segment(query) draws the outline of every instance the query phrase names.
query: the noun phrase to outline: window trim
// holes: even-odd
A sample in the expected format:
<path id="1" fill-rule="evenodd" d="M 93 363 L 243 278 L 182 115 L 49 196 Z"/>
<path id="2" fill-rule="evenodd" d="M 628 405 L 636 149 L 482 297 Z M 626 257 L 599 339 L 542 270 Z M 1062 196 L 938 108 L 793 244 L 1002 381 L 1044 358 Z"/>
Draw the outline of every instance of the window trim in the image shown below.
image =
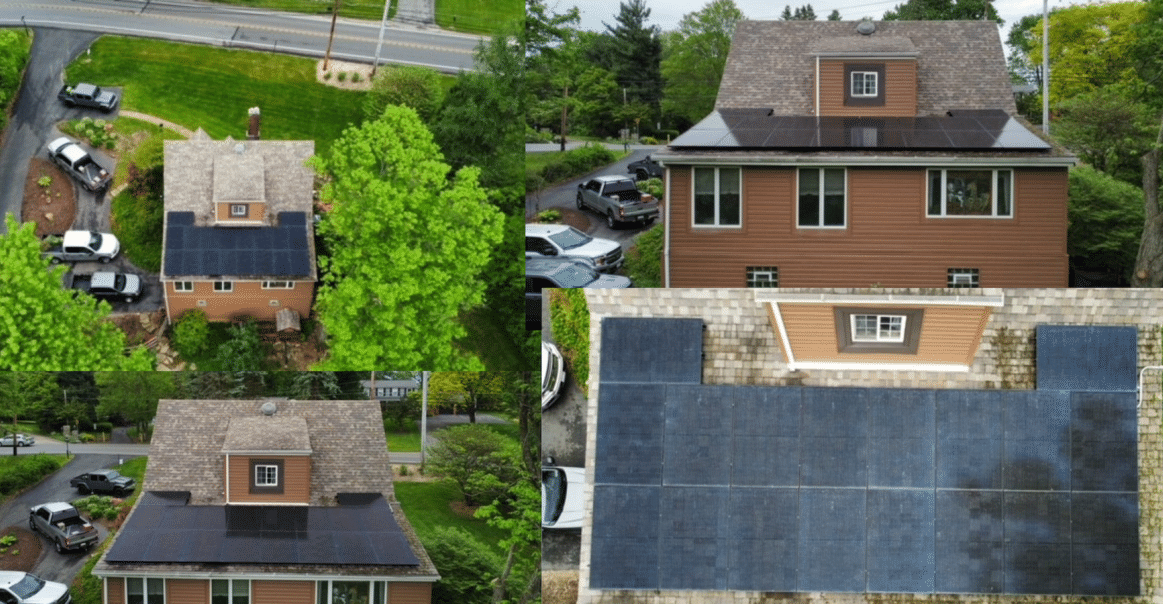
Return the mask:
<path id="1" fill-rule="evenodd" d="M 216 293 L 233 293 L 233 281 L 213 281 L 213 291 Z"/>
<path id="2" fill-rule="evenodd" d="M 369 604 L 376 604 L 390 602 L 390 581 L 377 579 L 369 580 L 334 578 L 336 579 L 322 579 L 316 580 L 316 593 L 315 600 L 316 604 L 334 604 L 334 595 L 332 587 L 332 583 L 336 582 L 351 583 L 365 582 L 369 584 Z"/>
<path id="3" fill-rule="evenodd" d="M 857 313 L 852 313 L 849 317 L 851 323 L 850 327 L 852 337 L 854 342 L 869 343 L 902 343 L 908 324 L 908 316 L 903 314 Z M 859 317 L 872 317 L 875 324 L 875 332 L 871 339 L 858 337 L 858 329 L 857 322 Z M 888 336 L 884 335 L 884 319 L 900 319 L 899 337 Z"/>
<path id="4" fill-rule="evenodd" d="M 272 289 L 293 290 L 295 285 L 295 281 L 262 281 L 262 289 Z M 273 285 L 275 284 L 284 284 L 282 285 Z"/>
<path id="5" fill-rule="evenodd" d="M 885 67 L 884 63 L 844 63 L 844 98 L 843 105 L 849 107 L 881 107 L 885 105 L 885 90 L 886 86 Z M 854 95 L 852 87 L 852 73 L 876 73 L 876 95 Z"/>
<path id="6" fill-rule="evenodd" d="M 229 208 L 230 218 L 244 218 L 248 217 L 248 204 L 231 203 Z"/>
<path id="7" fill-rule="evenodd" d="M 946 287 L 953 289 L 971 289 L 980 287 L 980 270 L 977 268 L 949 268 L 947 271 L 947 282 Z M 960 284 L 956 283 L 956 278 L 961 276 L 970 277 L 972 282 L 968 284 Z"/>
<path id="8" fill-rule="evenodd" d="M 879 80 L 877 71 L 864 71 L 850 70 L 849 75 L 850 95 L 854 98 L 875 98 L 879 89 Z M 871 83 L 872 93 L 870 94 L 864 91 L 857 92 L 856 79 L 860 75 L 861 85 L 862 88 L 868 88 L 869 76 L 871 76 Z"/>
<path id="9" fill-rule="evenodd" d="M 284 464 L 284 460 L 280 459 L 262 458 L 251 458 L 249 463 L 250 467 L 249 494 L 284 494 L 284 489 L 286 481 Z M 259 485 L 257 472 L 259 467 L 266 467 L 273 466 L 276 468 L 276 484 L 272 485 Z"/>
<path id="10" fill-rule="evenodd" d="M 1015 170 L 1011 168 L 970 167 L 966 168 L 926 168 L 925 173 L 925 185 L 926 193 L 923 201 L 924 205 L 925 218 L 940 219 L 992 219 L 1013 220 L 1015 216 Z M 991 173 L 991 214 L 986 215 L 956 214 L 951 215 L 947 213 L 948 189 L 947 174 L 949 170 L 958 171 L 987 171 Z M 997 214 L 998 196 L 998 177 L 1001 172 L 1009 172 L 1007 197 L 1009 208 L 1009 214 Z M 941 172 L 941 195 L 940 214 L 931 214 L 930 205 L 932 194 L 932 172 Z"/>
<path id="11" fill-rule="evenodd" d="M 691 228 L 708 229 L 741 229 L 743 225 L 744 199 L 743 182 L 743 166 L 692 166 L 690 179 L 691 193 Z M 738 224 L 721 224 L 719 220 L 721 206 L 720 201 L 720 175 L 723 169 L 738 170 L 739 218 Z M 715 222 L 701 224 L 696 222 L 696 172 L 703 169 L 714 170 Z"/>
<path id="12" fill-rule="evenodd" d="M 796 175 L 795 196 L 796 229 L 823 230 L 846 230 L 848 226 L 848 187 L 847 168 L 838 166 L 797 166 L 795 170 Z M 844 178 L 843 225 L 824 225 L 824 206 L 825 200 L 824 187 L 827 170 L 841 170 Z M 818 170 L 818 184 L 820 193 L 818 199 L 819 224 L 813 225 L 807 225 L 801 224 L 800 215 L 800 179 L 804 170 Z"/>
<path id="13" fill-rule="evenodd" d="M 149 581 L 161 581 L 162 587 L 161 593 L 162 599 L 162 604 L 166 604 L 166 579 L 163 577 L 125 577 L 124 592 L 125 600 L 128 604 L 130 595 L 130 584 L 133 582 L 138 582 L 142 589 L 141 595 L 143 604 L 149 604 Z"/>
<path id="14" fill-rule="evenodd" d="M 852 353 L 856 354 L 873 353 L 908 354 L 915 355 L 918 349 L 920 334 L 922 328 L 924 308 L 860 307 L 837 306 L 834 310 L 835 326 L 839 353 Z M 885 315 L 905 317 L 902 341 L 863 341 L 854 339 L 854 315 Z"/>
<path id="15" fill-rule="evenodd" d="M 194 291 L 194 281 L 174 281 L 174 291 L 177 292 L 189 293 Z"/>
<path id="16" fill-rule="evenodd" d="M 779 277 L 777 266 L 748 266 L 746 269 L 746 279 L 745 283 L 748 288 L 778 288 Z M 769 274 L 772 278 L 761 283 L 770 283 L 770 285 L 759 285 L 760 282 L 754 277 L 759 274 Z"/>
<path id="17" fill-rule="evenodd" d="M 235 594 L 233 585 L 237 582 L 245 582 L 246 586 L 246 603 L 249 604 L 252 600 L 252 580 L 248 579 L 239 579 L 231 577 L 229 578 L 214 578 L 210 580 L 210 600 L 212 603 L 214 596 L 214 582 L 222 582 L 226 583 L 227 589 L 227 600 L 228 604 L 235 604 L 235 596 L 241 596 L 244 594 Z"/>

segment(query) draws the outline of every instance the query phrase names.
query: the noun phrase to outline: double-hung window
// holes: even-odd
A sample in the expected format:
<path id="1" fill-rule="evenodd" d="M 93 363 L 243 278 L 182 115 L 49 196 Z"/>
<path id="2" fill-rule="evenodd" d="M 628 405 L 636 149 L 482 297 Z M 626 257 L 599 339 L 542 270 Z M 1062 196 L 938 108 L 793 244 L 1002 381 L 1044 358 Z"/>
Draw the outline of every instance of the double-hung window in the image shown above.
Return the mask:
<path id="1" fill-rule="evenodd" d="M 846 226 L 846 171 L 842 168 L 800 168 L 799 172 L 798 185 L 798 227 L 808 227 L 842 228 Z"/>
<path id="2" fill-rule="evenodd" d="M 874 71 L 850 71 L 851 81 L 851 86 L 850 95 L 857 98 L 862 97 L 876 97 L 878 94 L 878 73 Z"/>
<path id="3" fill-rule="evenodd" d="M 904 330 L 907 319 L 905 315 L 853 314 L 849 316 L 852 322 L 852 341 L 857 342 L 904 342 Z"/>
<path id="4" fill-rule="evenodd" d="M 928 194 L 927 215 L 931 217 L 993 217 L 1008 218 L 1013 216 L 1013 170 L 993 169 L 933 169 L 928 171 Z"/>
<path id="5" fill-rule="evenodd" d="M 741 225 L 741 168 L 719 168 L 697 167 L 693 169 L 694 191 L 693 221 L 695 225 L 736 227 Z"/>
<path id="6" fill-rule="evenodd" d="M 211 581 L 211 604 L 250 604 L 250 580 L 220 580 L 216 579 Z"/>
<path id="7" fill-rule="evenodd" d="M 262 487 L 269 487 L 278 486 L 278 466 L 274 465 L 255 465 L 255 486 Z"/>
<path id="8" fill-rule="evenodd" d="M 213 284 L 213 290 L 216 292 L 233 292 L 233 286 L 231 281 L 215 281 Z"/>
<path id="9" fill-rule="evenodd" d="M 156 578 L 147 578 L 131 577 L 126 579 L 126 600 L 128 604 L 165 604 L 165 598 L 164 579 Z"/>

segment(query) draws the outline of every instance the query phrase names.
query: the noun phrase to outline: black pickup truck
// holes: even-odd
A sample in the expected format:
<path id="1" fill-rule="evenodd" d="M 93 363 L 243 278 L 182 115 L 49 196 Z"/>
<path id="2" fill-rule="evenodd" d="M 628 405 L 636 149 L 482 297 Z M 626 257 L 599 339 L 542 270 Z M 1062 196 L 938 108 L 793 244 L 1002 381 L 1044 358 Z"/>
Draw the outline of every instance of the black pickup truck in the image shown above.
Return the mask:
<path id="1" fill-rule="evenodd" d="M 98 470 L 77 476 L 70 480 L 70 486 L 74 487 L 82 494 L 97 493 L 121 496 L 133 491 L 135 487 L 135 479 L 120 475 L 116 470 Z"/>
<path id="2" fill-rule="evenodd" d="M 105 91 L 94 85 L 86 83 L 80 83 L 76 85 L 64 85 L 58 93 L 58 98 L 68 107 L 80 106 L 100 109 L 105 112 L 110 112 L 117 106 L 119 99 L 116 93 Z"/>

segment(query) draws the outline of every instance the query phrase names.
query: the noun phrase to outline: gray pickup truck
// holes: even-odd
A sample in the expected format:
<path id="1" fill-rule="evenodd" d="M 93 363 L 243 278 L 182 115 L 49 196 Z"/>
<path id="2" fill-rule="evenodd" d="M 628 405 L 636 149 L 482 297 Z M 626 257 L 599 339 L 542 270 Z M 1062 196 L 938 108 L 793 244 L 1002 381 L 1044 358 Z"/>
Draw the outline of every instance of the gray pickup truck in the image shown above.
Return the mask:
<path id="1" fill-rule="evenodd" d="M 121 496 L 133 491 L 135 487 L 135 479 L 121 475 L 116 470 L 98 470 L 77 476 L 70 480 L 70 486 L 74 487 L 82 494 L 97 493 Z"/>
<path id="2" fill-rule="evenodd" d="M 68 274 L 65 278 L 65 284 L 66 288 L 84 292 L 99 299 L 116 300 L 132 303 L 138 299 L 142 292 L 142 282 L 139 275 L 109 272 L 97 272 L 92 274 Z"/>
<path id="3" fill-rule="evenodd" d="M 607 226 L 612 229 L 618 224 L 629 222 L 649 224 L 659 216 L 658 202 L 651 195 L 639 192 L 634 179 L 627 176 L 607 175 L 596 177 L 578 185 L 577 200 L 578 209 L 589 208 L 606 218 Z"/>
<path id="4" fill-rule="evenodd" d="M 88 190 L 92 192 L 101 191 L 109 187 L 112 181 L 112 175 L 106 169 L 95 162 L 88 152 L 75 142 L 67 137 L 60 137 L 48 143 L 48 148 L 50 159 L 62 167 L 73 178 L 79 182 Z"/>
<path id="5" fill-rule="evenodd" d="M 102 89 L 92 84 L 80 83 L 74 86 L 65 84 L 58 93 L 58 98 L 68 107 L 80 106 L 96 108 L 108 113 L 118 105 L 118 96 L 114 93 Z"/>
<path id="6" fill-rule="evenodd" d="M 118 255 L 120 250 L 119 240 L 112 234 L 87 231 L 68 231 L 62 236 L 51 236 L 46 238 L 47 246 L 41 255 L 49 258 L 52 263 L 69 262 L 97 261 L 107 263 Z"/>
<path id="7" fill-rule="evenodd" d="M 54 542 L 57 551 L 61 553 L 70 550 L 90 548 L 97 543 L 99 536 L 97 529 L 89 522 L 83 518 L 75 507 L 65 502 L 52 502 L 33 507 L 30 512 L 30 526 L 33 531 L 38 532 Z"/>

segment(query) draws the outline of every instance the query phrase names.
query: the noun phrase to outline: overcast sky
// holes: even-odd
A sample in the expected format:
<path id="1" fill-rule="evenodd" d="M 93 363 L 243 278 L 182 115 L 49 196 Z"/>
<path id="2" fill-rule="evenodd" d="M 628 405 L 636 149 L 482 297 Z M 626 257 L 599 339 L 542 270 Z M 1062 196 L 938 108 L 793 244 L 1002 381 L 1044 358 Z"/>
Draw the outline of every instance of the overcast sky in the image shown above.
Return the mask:
<path id="1" fill-rule="evenodd" d="M 735 0 L 736 4 L 748 19 L 771 20 L 778 19 L 785 6 L 791 5 L 792 9 L 810 3 L 819 20 L 826 19 L 833 9 L 839 10 L 842 20 L 857 20 L 867 17 L 878 19 L 905 0 L 814 0 L 810 2 L 805 0 L 776 2 L 765 0 Z M 581 17 L 581 29 L 604 32 L 603 22 L 613 25 L 620 6 L 620 0 L 545 0 L 553 12 L 560 13 L 572 6 L 578 6 Z M 701 10 L 710 0 L 646 0 L 646 6 L 652 10 L 647 24 L 659 25 L 663 30 L 674 30 L 684 14 Z M 1042 0 L 994 0 L 995 8 L 1006 22 L 1000 33 L 1004 42 L 1012 25 L 1025 15 L 1042 13 Z M 1049 0 L 1050 9 L 1082 3 L 1076 0 Z"/>

